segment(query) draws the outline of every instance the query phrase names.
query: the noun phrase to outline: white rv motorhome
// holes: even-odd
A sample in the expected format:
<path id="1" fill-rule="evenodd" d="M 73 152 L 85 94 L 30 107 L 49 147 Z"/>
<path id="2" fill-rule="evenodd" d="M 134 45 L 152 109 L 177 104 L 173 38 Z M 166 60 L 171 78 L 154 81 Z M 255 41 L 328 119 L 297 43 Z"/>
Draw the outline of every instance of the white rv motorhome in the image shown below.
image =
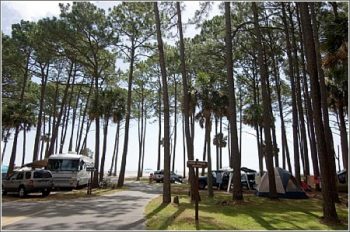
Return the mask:
<path id="1" fill-rule="evenodd" d="M 48 160 L 48 168 L 51 172 L 53 177 L 54 188 L 61 189 L 74 189 L 83 187 L 87 185 L 91 176 L 91 172 L 87 172 L 86 168 L 94 165 L 92 159 L 86 156 L 75 154 L 77 153 L 66 153 L 64 154 L 55 154 L 50 156 Z"/>

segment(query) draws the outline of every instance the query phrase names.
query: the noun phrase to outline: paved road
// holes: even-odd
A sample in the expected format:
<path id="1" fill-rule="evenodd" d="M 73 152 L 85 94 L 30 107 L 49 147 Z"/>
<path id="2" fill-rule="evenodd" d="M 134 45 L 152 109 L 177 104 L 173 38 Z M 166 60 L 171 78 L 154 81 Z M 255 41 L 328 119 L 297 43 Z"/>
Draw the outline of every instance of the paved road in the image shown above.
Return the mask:
<path id="1" fill-rule="evenodd" d="M 128 190 L 115 193 L 99 197 L 60 201 L 22 202 L 24 201 L 14 202 L 6 202 L 2 204 L 2 229 L 7 230 L 141 230 L 145 229 L 144 207 L 151 199 L 157 196 L 161 193 L 161 189 L 159 185 L 154 185 L 150 186 L 145 184 L 133 182 L 129 182 L 124 185 L 128 186 Z"/>

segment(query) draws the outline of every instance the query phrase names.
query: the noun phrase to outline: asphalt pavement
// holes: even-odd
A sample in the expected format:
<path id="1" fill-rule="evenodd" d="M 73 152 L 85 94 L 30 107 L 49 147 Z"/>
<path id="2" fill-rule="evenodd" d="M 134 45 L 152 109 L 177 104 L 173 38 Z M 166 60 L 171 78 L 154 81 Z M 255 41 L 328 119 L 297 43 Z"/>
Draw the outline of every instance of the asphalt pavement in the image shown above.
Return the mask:
<path id="1" fill-rule="evenodd" d="M 2 207 L 2 230 L 101 230 L 142 230 L 146 229 L 145 222 L 144 208 L 150 200 L 161 194 L 161 185 L 156 184 L 150 185 L 145 183 L 133 182 L 126 182 L 127 190 L 91 198 L 81 198 L 69 200 L 35 201 L 21 201 L 3 202 Z"/>

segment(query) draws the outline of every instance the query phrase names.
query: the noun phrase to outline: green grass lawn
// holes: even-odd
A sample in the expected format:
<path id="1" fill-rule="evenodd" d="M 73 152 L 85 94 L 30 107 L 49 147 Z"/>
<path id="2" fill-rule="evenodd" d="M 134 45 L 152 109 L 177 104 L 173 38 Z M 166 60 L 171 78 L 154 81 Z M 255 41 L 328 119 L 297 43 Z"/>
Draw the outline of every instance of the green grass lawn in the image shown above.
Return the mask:
<path id="1" fill-rule="evenodd" d="M 300 200 L 288 199 L 271 200 L 267 198 L 258 197 L 252 194 L 244 194 L 244 201 L 240 204 L 231 201 L 231 195 L 224 192 L 215 192 L 215 196 L 212 200 L 206 197 L 207 191 L 200 192 L 202 201 L 199 204 L 199 223 L 196 224 L 194 218 L 194 204 L 189 203 L 189 198 L 186 194 L 187 190 L 177 186 L 172 186 L 172 196 L 178 195 L 180 200 L 180 205 L 171 204 L 167 205 L 161 205 L 162 197 L 155 198 L 146 207 L 147 229 L 156 230 L 193 230 L 197 229 L 204 230 L 301 230 L 331 230 L 336 229 L 343 230 L 347 229 L 348 208 L 343 204 L 337 205 L 337 212 L 343 224 L 335 225 L 327 225 L 322 223 L 320 218 L 322 215 L 322 201 L 318 198 L 312 198 Z"/>

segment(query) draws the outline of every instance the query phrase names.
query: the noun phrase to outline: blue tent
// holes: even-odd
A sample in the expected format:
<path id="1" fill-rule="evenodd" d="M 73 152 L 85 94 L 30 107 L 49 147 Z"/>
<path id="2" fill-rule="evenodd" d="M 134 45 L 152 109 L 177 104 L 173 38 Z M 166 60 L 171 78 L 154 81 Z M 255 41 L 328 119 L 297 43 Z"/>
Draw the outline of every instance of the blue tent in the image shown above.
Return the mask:
<path id="1" fill-rule="evenodd" d="M 292 175 L 291 173 L 283 169 L 276 167 L 275 166 L 274 173 L 275 175 L 276 189 L 279 197 L 283 198 L 300 199 L 304 199 L 308 198 L 304 191 L 297 185 L 296 180 Z M 269 196 L 269 184 L 268 175 L 266 172 L 261 179 L 261 181 L 257 189 L 257 195 L 260 196 Z"/>

